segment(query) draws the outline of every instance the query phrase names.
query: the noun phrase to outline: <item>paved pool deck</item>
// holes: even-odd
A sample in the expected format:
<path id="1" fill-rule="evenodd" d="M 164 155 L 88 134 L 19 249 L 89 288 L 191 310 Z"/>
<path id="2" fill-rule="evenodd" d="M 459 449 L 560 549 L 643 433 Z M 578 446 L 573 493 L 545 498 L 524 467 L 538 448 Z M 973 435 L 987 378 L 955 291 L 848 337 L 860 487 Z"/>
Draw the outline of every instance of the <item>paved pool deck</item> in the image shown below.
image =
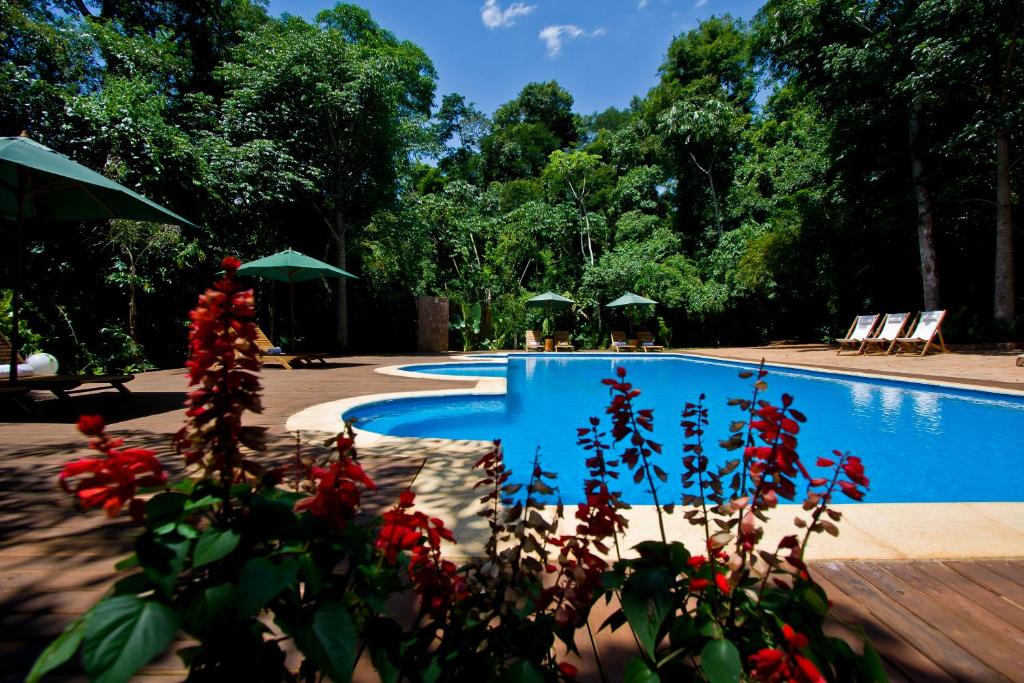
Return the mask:
<path id="1" fill-rule="evenodd" d="M 838 537 L 820 535 L 812 539 L 806 558 L 813 560 L 849 560 L 965 559 L 997 557 L 1024 557 L 1024 503 L 873 503 L 834 505 L 843 516 Z M 827 346 L 701 350 L 680 351 L 704 357 L 750 361 L 839 372 L 1016 393 L 1024 389 L 1024 369 L 1013 366 L 1015 354 L 946 354 L 923 357 L 838 355 Z M 432 514 L 450 520 L 466 554 L 478 552 L 487 538 L 487 527 L 476 514 L 476 493 L 472 487 L 479 477 L 472 464 L 492 447 L 488 442 L 390 437 L 356 430 L 363 452 L 382 459 L 401 458 L 410 451 L 429 454 L 413 483 L 422 507 Z M 395 364 L 376 368 L 376 373 L 408 380 L 410 391 L 356 396 L 318 404 L 290 416 L 286 427 L 313 444 L 342 429 L 341 414 L 364 402 L 418 396 L 485 395 L 504 394 L 504 379 L 483 379 L 475 383 L 452 375 L 442 388 L 422 389 L 419 378 Z M 628 512 L 629 526 L 623 548 L 660 535 L 657 511 L 652 506 L 638 505 Z M 798 532 L 792 521 L 797 517 L 807 518 L 799 505 L 779 505 L 765 526 L 765 547 L 771 547 L 784 536 Z M 704 542 L 703 529 L 688 525 L 678 516 L 666 523 L 668 538 L 697 548 Z M 575 525 L 571 516 L 562 523 L 570 529 Z"/>

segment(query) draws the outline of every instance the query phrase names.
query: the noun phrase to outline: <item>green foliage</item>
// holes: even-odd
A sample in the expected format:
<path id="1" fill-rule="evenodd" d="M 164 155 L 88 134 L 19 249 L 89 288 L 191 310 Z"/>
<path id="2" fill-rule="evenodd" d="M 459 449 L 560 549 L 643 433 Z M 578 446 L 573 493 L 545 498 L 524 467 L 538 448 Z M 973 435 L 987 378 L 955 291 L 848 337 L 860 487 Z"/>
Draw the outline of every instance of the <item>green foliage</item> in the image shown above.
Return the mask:
<path id="1" fill-rule="evenodd" d="M 610 315 L 600 307 L 627 288 L 662 301 L 657 311 L 687 344 L 748 343 L 774 338 L 817 339 L 843 325 L 851 311 L 913 308 L 921 297 L 917 189 L 930 194 L 942 290 L 953 338 L 1013 337 L 1006 315 L 992 325 L 992 221 L 997 137 L 1010 141 L 1010 161 L 1000 175 L 1009 191 L 1011 219 L 1024 194 L 1015 162 L 1024 134 L 1020 10 L 1014 3 L 769 0 L 750 24 L 727 15 L 707 18 L 667 43 L 656 86 L 621 109 L 575 113 L 573 95 L 555 81 L 529 83 L 488 117 L 466 94 L 449 93 L 435 103 L 436 71 L 424 50 L 377 23 L 364 7 L 338 3 L 309 20 L 294 16 L 270 17 L 259 0 L 183 4 L 161 0 L 0 3 L 0 129 L 22 130 L 210 228 L 177 236 L 161 227 L 84 225 L 84 248 L 32 234 L 25 261 L 26 328 L 68 367 L 107 368 L 180 364 L 182 316 L 184 296 L 209 272 L 204 258 L 233 253 L 246 260 L 289 246 L 340 264 L 361 277 L 346 290 L 361 319 L 407 320 L 400 339 L 412 339 L 410 301 L 422 293 L 490 303 L 489 343 L 516 340 L 529 316 L 507 312 L 527 292 L 557 289 L 579 301 L 568 322 L 577 338 L 605 340 Z M 304 337 L 333 343 L 344 321 L 324 314 L 337 303 L 312 296 L 298 303 Z M 920 118 L 916 155 L 925 175 L 914 186 L 907 123 L 911 110 Z M 354 344 L 374 344 L 371 320 L 353 330 Z M 110 330 L 120 329 L 141 348 L 118 348 Z M 116 302 L 98 309 L 97 297 Z M 11 262 L 0 265 L 11 282 Z"/>
<path id="2" fill-rule="evenodd" d="M 461 315 L 457 315 L 450 325 L 451 329 L 459 331 L 463 338 L 463 351 L 470 351 L 474 349 L 477 336 L 480 332 L 482 320 L 482 311 L 480 303 L 460 303 Z"/>

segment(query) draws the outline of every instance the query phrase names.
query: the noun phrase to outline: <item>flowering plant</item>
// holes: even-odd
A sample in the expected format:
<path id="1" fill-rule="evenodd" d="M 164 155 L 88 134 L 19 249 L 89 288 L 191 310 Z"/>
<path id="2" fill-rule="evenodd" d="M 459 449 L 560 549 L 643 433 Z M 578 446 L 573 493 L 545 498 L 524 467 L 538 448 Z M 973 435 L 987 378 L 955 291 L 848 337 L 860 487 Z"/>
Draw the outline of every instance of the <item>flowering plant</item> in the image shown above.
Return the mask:
<path id="1" fill-rule="evenodd" d="M 126 508 L 141 527 L 133 554 L 117 566 L 128 574 L 44 651 L 27 678 L 33 682 L 80 651 L 86 675 L 104 681 L 125 681 L 184 632 L 192 641 L 178 650 L 193 680 L 348 680 L 364 652 L 384 682 L 485 680 L 560 681 L 576 678 L 581 642 L 594 641 L 590 611 L 601 598 L 616 606 L 602 628 L 630 628 L 640 652 L 626 667 L 626 680 L 790 681 L 886 680 L 876 654 L 865 639 L 861 655 L 822 629 L 830 604 L 802 559 L 811 533 L 838 534 L 835 494 L 861 501 L 869 484 L 860 459 L 840 451 L 816 461 L 826 476 L 812 476 L 796 452 L 803 416 L 784 393 L 778 406 L 764 400 L 766 370 L 740 373 L 754 378 L 753 397 L 729 401 L 743 413 L 721 445 L 739 456 L 714 464 L 704 450 L 708 413 L 703 396 L 683 409 L 682 517 L 704 532 L 698 553 L 671 539 L 667 522 L 678 502 L 665 500 L 664 448 L 653 439 L 654 412 L 634 406 L 641 392 L 627 381 L 624 367 L 608 380 L 610 430 L 596 416 L 577 432 L 589 477 L 569 522 L 556 485 L 557 475 L 544 469 L 537 454 L 526 485 L 513 481 L 499 442 L 478 461 L 481 514 L 491 531 L 482 553 L 457 566 L 445 549 L 456 540 L 443 521 L 414 509 L 415 494 L 408 490 L 376 520 L 360 514 L 363 499 L 378 489 L 361 464 L 350 427 L 336 437 L 334 453 L 318 462 L 297 457 L 289 467 L 271 466 L 257 456 L 264 448 L 263 430 L 243 425 L 243 415 L 261 411 L 252 294 L 233 279 L 238 260 L 224 259 L 224 276 L 200 297 L 192 318 L 186 424 L 173 439 L 189 475 L 171 485 L 157 455 L 110 438 L 99 416 L 83 416 L 77 426 L 100 456 L 67 463 L 59 481 L 83 509 L 101 507 L 112 517 Z M 648 489 L 658 521 L 660 538 L 639 543 L 630 557 L 622 546 L 629 508 L 617 483 L 625 475 Z M 803 514 L 794 519 L 797 532 L 764 549 L 764 521 L 781 500 L 794 501 L 804 486 Z M 412 619 L 398 619 L 390 608 L 396 599 L 414 597 L 418 609 Z M 608 675 L 599 658 L 595 663 L 603 681 Z"/>
<path id="2" fill-rule="evenodd" d="M 710 681 L 738 681 L 744 676 L 760 681 L 886 680 L 877 655 L 865 638 L 860 656 L 843 640 L 825 635 L 822 626 L 830 608 L 826 594 L 810 575 L 803 558 L 811 533 L 837 534 L 841 514 L 831 506 L 836 492 L 860 501 L 869 483 L 859 457 L 836 451 L 833 458 L 818 458 L 817 466 L 827 468 L 826 476 L 811 476 L 797 453 L 797 435 L 806 419 L 786 393 L 777 406 L 764 399 L 767 372 L 762 364 L 756 372 L 742 371 L 741 378 L 754 378 L 753 397 L 729 400 L 743 415 L 730 424 L 730 437 L 719 444 L 739 456 L 714 465 L 703 446 L 709 418 L 703 395 L 683 408 L 681 424 L 685 432 L 682 481 L 685 520 L 703 531 L 704 542 L 698 554 L 666 538 L 665 517 L 674 511 L 675 503 L 660 503 L 657 482 L 667 482 L 667 474 L 655 462 L 662 454 L 661 446 L 648 437 L 653 428 L 653 413 L 633 407 L 640 392 L 627 381 L 625 368 L 617 368 L 616 377 L 605 380 L 611 392 L 611 442 L 624 445 L 619 459 L 637 483 L 646 482 L 658 517 L 661 539 L 636 546 L 638 557 L 618 560 L 605 584 L 619 598 L 620 608 L 606 623 L 613 629 L 628 624 L 637 639 L 640 655 L 628 664 L 627 678 L 646 681 L 703 678 Z M 781 500 L 796 500 L 799 480 L 806 482 L 802 509 L 808 514 L 793 520 L 798 532 L 782 537 L 773 548 L 763 548 L 764 522 Z M 595 425 L 579 432 L 581 445 L 603 455 L 606 435 Z"/>
<path id="3" fill-rule="evenodd" d="M 193 388 L 186 403 L 186 424 L 173 439 L 190 475 L 172 485 L 154 452 L 127 448 L 106 433 L 101 417 L 83 416 L 78 427 L 102 456 L 67 463 L 59 480 L 84 508 L 102 506 L 112 517 L 126 506 L 141 526 L 133 554 L 117 566 L 127 573 L 104 598 L 71 625 L 40 657 L 27 679 L 35 681 L 79 651 L 86 675 L 103 681 L 123 681 L 170 646 L 181 631 L 194 642 L 178 649 L 192 680 L 311 680 L 325 674 L 335 681 L 349 680 L 358 657 L 357 641 L 380 669 L 387 670 L 394 633 L 402 628 L 386 614 L 385 602 L 412 586 L 435 605 L 462 590 L 453 565 L 442 557 L 442 544 L 454 540 L 442 522 L 411 511 L 414 496 L 408 491 L 383 521 L 358 518 L 362 497 L 378 488 L 360 465 L 350 432 L 337 436 L 335 453 L 319 463 L 296 458 L 293 490 L 282 486 L 288 468 L 268 466 L 258 455 L 264 448 L 263 429 L 243 425 L 244 413 L 261 411 L 252 294 L 233 278 L 239 262 L 231 257 L 223 261 L 224 276 L 202 295 L 191 315 L 189 382 Z M 288 649 L 300 653 L 298 663 L 286 661 Z"/>

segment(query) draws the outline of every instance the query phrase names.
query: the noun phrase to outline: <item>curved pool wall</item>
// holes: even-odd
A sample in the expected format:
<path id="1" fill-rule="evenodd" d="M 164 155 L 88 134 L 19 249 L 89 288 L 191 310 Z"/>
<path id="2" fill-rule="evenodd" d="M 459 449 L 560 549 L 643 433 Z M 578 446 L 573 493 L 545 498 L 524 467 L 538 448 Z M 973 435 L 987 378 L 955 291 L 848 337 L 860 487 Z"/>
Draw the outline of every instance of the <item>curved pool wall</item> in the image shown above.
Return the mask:
<path id="1" fill-rule="evenodd" d="M 670 474 L 660 498 L 678 498 L 682 431 L 678 425 L 682 406 L 704 392 L 711 422 L 706 434 L 706 449 L 713 460 L 729 457 L 715 445 L 728 436 L 728 423 L 744 417 L 737 409 L 725 406 L 729 398 L 750 396 L 750 380 L 739 380 L 736 372 L 752 364 L 667 356 L 509 356 L 507 363 L 507 391 L 505 395 L 420 397 L 365 404 L 344 412 L 360 429 L 393 436 L 485 440 L 502 438 L 508 464 L 519 478 L 525 478 L 538 448 L 545 469 L 558 472 L 561 496 L 566 503 L 580 501 L 584 453 L 576 444 L 576 427 L 587 426 L 589 416 L 603 417 L 609 389 L 599 382 L 621 365 L 628 368 L 628 380 L 644 393 L 635 400 L 637 408 L 653 407 L 656 427 L 653 438 L 665 444 L 658 462 Z M 1024 396 L 787 368 L 769 368 L 767 399 L 777 402 L 782 392 L 795 396 L 795 406 L 809 417 L 800 434 L 799 451 L 807 464 L 837 448 L 862 456 L 872 483 L 868 503 L 1021 501 L 1019 435 L 1024 425 Z M 638 504 L 650 503 L 649 496 L 626 475 L 620 480 L 628 501 Z"/>
<path id="2" fill-rule="evenodd" d="M 484 362 L 458 362 L 414 364 L 399 366 L 395 369 L 403 374 L 439 379 L 463 379 L 505 378 L 507 365 L 504 359 Z"/>

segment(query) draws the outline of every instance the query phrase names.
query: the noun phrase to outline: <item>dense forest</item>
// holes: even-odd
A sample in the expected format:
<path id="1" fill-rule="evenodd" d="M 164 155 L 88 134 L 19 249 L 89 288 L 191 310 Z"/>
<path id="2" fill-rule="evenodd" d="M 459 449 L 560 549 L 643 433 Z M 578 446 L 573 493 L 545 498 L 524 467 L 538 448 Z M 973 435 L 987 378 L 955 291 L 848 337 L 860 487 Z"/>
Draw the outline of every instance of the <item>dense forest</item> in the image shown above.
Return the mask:
<path id="1" fill-rule="evenodd" d="M 578 302 L 557 321 L 587 347 L 606 345 L 609 327 L 624 322 L 603 305 L 628 289 L 661 302 L 646 323 L 676 346 L 756 343 L 779 339 L 828 340 L 857 313 L 947 308 L 946 338 L 965 343 L 1020 338 L 1013 241 L 1020 233 L 1024 82 L 1021 3 L 1015 0 L 769 0 L 749 23 L 725 15 L 708 19 L 668 43 L 657 85 L 622 109 L 576 112 L 572 95 L 556 82 L 524 83 L 519 95 L 490 114 L 475 107 L 470 94 L 436 95 L 437 71 L 425 51 L 380 26 L 363 8 L 341 3 L 310 20 L 270 16 L 260 0 L 0 0 L 0 135 L 28 135 L 151 197 L 203 227 L 202 231 L 134 222 L 35 227 L 26 261 L 27 339 L 77 371 L 181 363 L 188 309 L 225 254 L 251 259 L 291 247 L 354 272 L 359 280 L 297 287 L 300 344 L 351 350 L 409 350 L 414 346 L 416 296 L 449 296 L 456 321 L 482 311 L 479 333 L 468 332 L 477 348 L 512 348 L 540 317 L 524 300 L 551 289 Z M 255 281 L 264 320 L 287 302 L 282 288 Z M 6 255 L 0 264 L 0 313 L 9 308 L 12 268 Z"/>

